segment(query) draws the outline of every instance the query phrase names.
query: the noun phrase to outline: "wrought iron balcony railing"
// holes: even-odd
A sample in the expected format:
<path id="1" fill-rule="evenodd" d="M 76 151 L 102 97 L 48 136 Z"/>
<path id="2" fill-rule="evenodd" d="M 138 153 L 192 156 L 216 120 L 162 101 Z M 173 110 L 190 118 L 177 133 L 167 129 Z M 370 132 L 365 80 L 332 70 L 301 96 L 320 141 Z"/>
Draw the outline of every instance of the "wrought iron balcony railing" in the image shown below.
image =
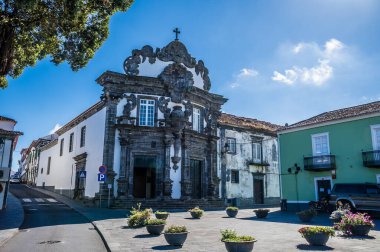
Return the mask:
<path id="1" fill-rule="evenodd" d="M 304 157 L 304 168 L 305 170 L 316 171 L 325 171 L 332 170 L 336 169 L 335 155 L 322 155 L 320 156 Z"/>
<path id="2" fill-rule="evenodd" d="M 249 165 L 264 166 L 270 166 L 269 162 L 264 160 L 248 160 L 247 163 Z"/>
<path id="3" fill-rule="evenodd" d="M 362 152 L 363 165 L 366 167 L 371 168 L 380 168 L 380 150 L 375 150 L 371 151 L 368 151 Z"/>

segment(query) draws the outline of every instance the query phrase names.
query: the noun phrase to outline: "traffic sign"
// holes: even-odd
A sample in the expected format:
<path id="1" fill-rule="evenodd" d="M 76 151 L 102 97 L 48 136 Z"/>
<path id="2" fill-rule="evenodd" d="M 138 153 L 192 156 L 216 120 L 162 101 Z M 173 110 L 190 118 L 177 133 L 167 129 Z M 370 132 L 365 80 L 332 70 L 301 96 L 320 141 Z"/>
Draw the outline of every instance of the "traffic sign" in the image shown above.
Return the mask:
<path id="1" fill-rule="evenodd" d="M 104 174 L 106 173 L 107 169 L 108 168 L 104 165 L 101 165 L 99 168 L 99 173 Z"/>
<path id="2" fill-rule="evenodd" d="M 80 171 L 79 173 L 79 177 L 82 178 L 86 178 L 86 171 Z"/>
<path id="3" fill-rule="evenodd" d="M 108 184 L 108 189 L 112 189 L 112 184 Z"/>
<path id="4" fill-rule="evenodd" d="M 107 177 L 107 176 L 108 175 L 99 173 L 98 176 L 98 182 L 102 182 L 102 183 L 106 181 Z"/>

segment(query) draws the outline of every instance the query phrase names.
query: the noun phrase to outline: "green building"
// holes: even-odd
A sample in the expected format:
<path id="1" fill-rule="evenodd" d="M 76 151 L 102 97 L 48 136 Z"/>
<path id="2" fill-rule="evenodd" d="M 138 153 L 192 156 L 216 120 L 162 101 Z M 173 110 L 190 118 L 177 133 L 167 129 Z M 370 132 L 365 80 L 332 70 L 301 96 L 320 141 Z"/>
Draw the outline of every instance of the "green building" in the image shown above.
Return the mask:
<path id="1" fill-rule="evenodd" d="M 309 201 L 317 200 L 330 192 L 332 187 L 336 183 L 380 183 L 380 101 L 337 110 L 324 113 L 280 129 L 278 133 L 280 157 L 281 181 L 281 193 L 282 199 L 286 199 L 288 203 L 288 210 L 296 210 L 306 207 Z"/>

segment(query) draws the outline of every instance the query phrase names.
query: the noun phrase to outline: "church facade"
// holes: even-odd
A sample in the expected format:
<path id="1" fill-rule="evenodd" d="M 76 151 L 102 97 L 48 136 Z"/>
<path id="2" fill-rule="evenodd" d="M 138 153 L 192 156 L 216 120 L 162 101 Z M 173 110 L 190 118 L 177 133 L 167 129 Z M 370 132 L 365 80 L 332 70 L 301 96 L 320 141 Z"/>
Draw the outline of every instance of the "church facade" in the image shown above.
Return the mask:
<path id="1" fill-rule="evenodd" d="M 164 47 L 153 49 L 150 45 L 132 51 L 132 55 L 125 60 L 124 65 L 125 73 L 106 71 L 95 81 L 104 88 L 101 101 L 57 131 L 58 139 L 45 147 L 41 154 L 41 164 L 49 165 L 49 175 L 39 176 L 36 185 L 60 192 L 55 183 L 60 183 L 60 191 L 72 198 L 99 198 L 108 194 L 108 184 L 110 184 L 112 193 L 116 200 L 116 205 L 128 205 L 143 199 L 148 201 L 173 200 L 194 200 L 221 201 L 221 156 L 220 125 L 218 121 L 222 115 L 221 107 L 228 100 L 222 96 L 210 92 L 211 84 L 207 69 L 203 61 L 192 57 L 183 43 L 176 39 Z M 103 184 L 97 182 L 97 168 L 101 165 L 107 166 L 107 181 Z M 71 175 L 63 173 L 64 167 L 54 168 L 54 162 L 59 166 L 63 165 L 72 169 Z M 80 177 L 81 171 L 87 171 L 87 177 Z M 81 131 L 84 126 L 86 134 Z"/>

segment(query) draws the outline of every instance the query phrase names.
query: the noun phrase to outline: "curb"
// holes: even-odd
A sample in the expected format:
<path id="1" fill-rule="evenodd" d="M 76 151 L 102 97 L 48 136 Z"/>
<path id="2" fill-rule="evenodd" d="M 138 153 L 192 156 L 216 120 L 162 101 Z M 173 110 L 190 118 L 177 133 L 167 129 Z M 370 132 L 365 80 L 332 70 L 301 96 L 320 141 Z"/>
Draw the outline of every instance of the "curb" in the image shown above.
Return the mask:
<path id="1" fill-rule="evenodd" d="M 28 186 L 27 187 L 29 188 L 42 193 L 50 197 L 52 197 L 68 206 L 69 207 L 81 215 L 86 219 L 93 225 L 95 230 L 96 230 L 104 244 L 107 251 L 108 252 L 112 252 L 103 234 L 98 227 L 94 221 L 93 221 L 82 212 L 74 207 L 64 202 L 63 202 L 56 198 L 53 192 L 52 193 L 51 191 L 52 195 L 46 193 L 44 189 L 42 189 L 38 188 L 38 189 Z M 64 195 L 63 197 L 65 197 Z"/>

